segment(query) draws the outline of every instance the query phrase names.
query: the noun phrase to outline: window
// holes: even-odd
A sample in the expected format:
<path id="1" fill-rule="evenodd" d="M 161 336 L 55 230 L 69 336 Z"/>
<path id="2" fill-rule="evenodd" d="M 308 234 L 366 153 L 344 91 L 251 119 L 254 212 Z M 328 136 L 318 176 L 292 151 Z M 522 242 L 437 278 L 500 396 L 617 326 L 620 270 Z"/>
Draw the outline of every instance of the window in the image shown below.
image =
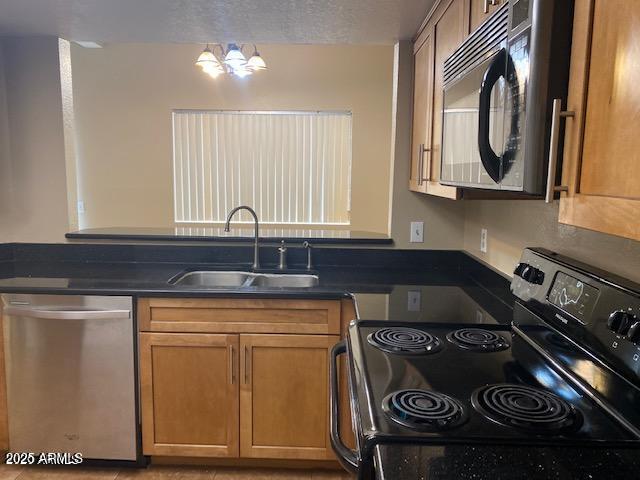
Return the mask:
<path id="1" fill-rule="evenodd" d="M 300 112 L 188 111 L 180 110 L 173 113 L 174 210 L 176 223 L 201 223 L 224 222 L 229 211 L 237 205 L 248 205 L 256 210 L 261 223 L 341 225 L 349 224 L 351 151 L 351 114 L 344 112 Z M 251 221 L 247 212 L 241 212 L 236 220 Z"/>

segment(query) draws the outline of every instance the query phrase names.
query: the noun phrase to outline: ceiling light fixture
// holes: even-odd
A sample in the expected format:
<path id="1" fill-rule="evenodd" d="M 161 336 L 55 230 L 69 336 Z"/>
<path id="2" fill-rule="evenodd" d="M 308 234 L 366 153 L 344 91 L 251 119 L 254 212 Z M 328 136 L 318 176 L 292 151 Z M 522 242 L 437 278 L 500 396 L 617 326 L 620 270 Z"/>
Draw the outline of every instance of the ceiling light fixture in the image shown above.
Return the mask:
<path id="1" fill-rule="evenodd" d="M 235 43 L 229 43 L 226 49 L 220 44 L 215 44 L 211 48 L 208 43 L 194 64 L 201 67 L 204 72 L 214 79 L 224 73 L 234 75 L 240 78 L 246 77 L 257 71 L 268 69 L 265 62 L 258 52 L 256 45 L 253 45 L 254 54 L 247 60 L 243 52 L 245 44 L 239 46 Z M 219 48 L 221 61 L 215 54 L 216 47 Z"/>

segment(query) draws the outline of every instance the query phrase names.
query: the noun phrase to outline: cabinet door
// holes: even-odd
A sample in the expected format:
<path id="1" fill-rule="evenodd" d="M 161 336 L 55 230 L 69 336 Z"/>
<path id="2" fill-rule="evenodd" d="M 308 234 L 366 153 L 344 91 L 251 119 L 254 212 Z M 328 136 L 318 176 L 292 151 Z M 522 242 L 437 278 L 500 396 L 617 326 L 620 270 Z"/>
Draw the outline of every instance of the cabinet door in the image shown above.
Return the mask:
<path id="1" fill-rule="evenodd" d="M 241 350 L 240 433 L 240 451 L 242 457 L 301 459 L 335 459 L 329 441 L 329 418 L 328 365 L 330 348 L 339 340 L 338 336 L 276 335 L 241 335 L 240 346 Z"/>
<path id="2" fill-rule="evenodd" d="M 237 457 L 239 449 L 239 428 L 238 335 L 155 333 L 140 333 L 140 362 L 143 453 L 149 455 Z"/>
<path id="3" fill-rule="evenodd" d="M 434 62 L 434 86 L 432 132 L 432 136 L 430 158 L 426 165 L 427 193 L 434 195 L 455 199 L 460 198 L 460 190 L 456 188 L 439 184 L 441 154 L 442 132 L 443 84 L 443 72 L 444 62 L 462 42 L 468 31 L 469 20 L 468 11 L 465 7 L 465 0 L 445 0 L 441 4 L 433 19 Z"/>
<path id="4" fill-rule="evenodd" d="M 431 130 L 433 91 L 433 43 L 430 31 L 427 31 L 414 46 L 414 74 L 413 97 L 412 140 L 411 167 L 411 174 L 409 188 L 413 191 L 426 193 L 425 170 L 425 157 L 430 154 L 431 144 Z"/>
<path id="5" fill-rule="evenodd" d="M 575 3 L 568 109 L 575 112 L 575 117 L 566 119 L 563 171 L 563 183 L 569 190 L 561 196 L 559 218 L 560 222 L 629 238 L 640 240 L 640 196 L 637 189 L 640 184 L 640 136 L 637 129 L 640 107 L 637 80 L 640 76 L 640 63 L 637 52 L 640 41 L 640 2 L 623 0 L 586 0 Z"/>
<path id="6" fill-rule="evenodd" d="M 504 2 L 504 0 L 470 0 L 470 30 L 473 31 L 495 12 Z"/>

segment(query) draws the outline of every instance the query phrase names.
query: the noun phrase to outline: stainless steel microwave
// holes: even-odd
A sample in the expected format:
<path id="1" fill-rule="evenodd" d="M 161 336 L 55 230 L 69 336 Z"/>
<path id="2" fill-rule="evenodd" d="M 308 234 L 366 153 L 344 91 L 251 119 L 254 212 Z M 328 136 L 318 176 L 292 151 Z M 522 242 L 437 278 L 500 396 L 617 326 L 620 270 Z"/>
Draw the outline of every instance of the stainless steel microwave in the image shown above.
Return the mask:
<path id="1" fill-rule="evenodd" d="M 555 141 L 553 152 L 561 150 L 562 131 L 556 129 L 554 139 L 551 134 L 553 115 L 560 115 L 561 106 L 566 101 L 573 11 L 573 2 L 569 0 L 510 0 L 468 37 L 444 63 L 443 129 L 440 183 L 461 187 L 500 190 L 539 195 L 544 193 L 548 176 L 554 178 L 559 164 L 549 169 L 549 150 Z"/>

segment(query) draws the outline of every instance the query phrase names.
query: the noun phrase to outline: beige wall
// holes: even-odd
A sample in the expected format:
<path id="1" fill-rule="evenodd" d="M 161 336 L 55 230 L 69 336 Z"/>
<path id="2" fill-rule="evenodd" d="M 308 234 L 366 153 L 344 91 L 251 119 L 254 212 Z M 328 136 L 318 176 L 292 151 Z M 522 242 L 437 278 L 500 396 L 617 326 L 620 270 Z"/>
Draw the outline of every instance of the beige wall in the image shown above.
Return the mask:
<path id="1" fill-rule="evenodd" d="M 59 61 L 58 39 L 54 37 L 29 37 L 25 38 L 6 38 L 1 41 L 4 76 L 0 75 L 0 131 L 0 187 L 3 191 L 0 212 L 0 241 L 47 242 L 64 242 L 64 235 L 68 230 L 66 177 Z M 4 77 L 4 89 L 2 89 L 2 77 Z"/>
<path id="2" fill-rule="evenodd" d="M 393 125 L 392 136 L 393 147 L 392 158 L 392 182 L 393 186 L 390 210 L 391 214 L 389 230 L 397 248 L 462 249 L 464 232 L 464 205 L 460 202 L 428 196 L 409 191 L 411 139 L 412 85 L 413 54 L 411 42 L 406 41 L 396 44 L 394 51 Z M 409 243 L 410 221 L 424 221 L 424 243 Z"/>
<path id="3" fill-rule="evenodd" d="M 8 113 L 5 74 L 4 45 L 0 41 L 0 243 L 5 242 L 10 240 L 11 230 L 10 226 L 11 198 L 11 175 L 9 136 Z"/>
<path id="4" fill-rule="evenodd" d="M 624 239 L 558 223 L 558 202 L 547 206 L 543 201 L 524 200 L 520 201 L 466 201 L 464 249 L 510 276 L 523 248 L 527 246 L 537 246 L 546 248 L 631 279 L 640 283 L 640 242 Z M 481 228 L 487 228 L 488 234 L 487 253 L 481 253 L 479 249 Z"/>
<path id="5" fill-rule="evenodd" d="M 79 199 L 84 202 L 86 214 L 79 216 L 82 227 L 135 226 L 173 226 L 171 109 L 294 110 L 349 110 L 353 113 L 352 228 L 387 233 L 388 215 L 393 47 L 389 46 L 350 46 L 266 45 L 259 48 L 271 69 L 243 80 L 223 76 L 214 81 L 194 66 L 194 61 L 202 49 L 202 45 L 146 44 L 113 44 L 101 49 L 86 49 L 72 45 L 73 84 L 77 133 Z"/>

